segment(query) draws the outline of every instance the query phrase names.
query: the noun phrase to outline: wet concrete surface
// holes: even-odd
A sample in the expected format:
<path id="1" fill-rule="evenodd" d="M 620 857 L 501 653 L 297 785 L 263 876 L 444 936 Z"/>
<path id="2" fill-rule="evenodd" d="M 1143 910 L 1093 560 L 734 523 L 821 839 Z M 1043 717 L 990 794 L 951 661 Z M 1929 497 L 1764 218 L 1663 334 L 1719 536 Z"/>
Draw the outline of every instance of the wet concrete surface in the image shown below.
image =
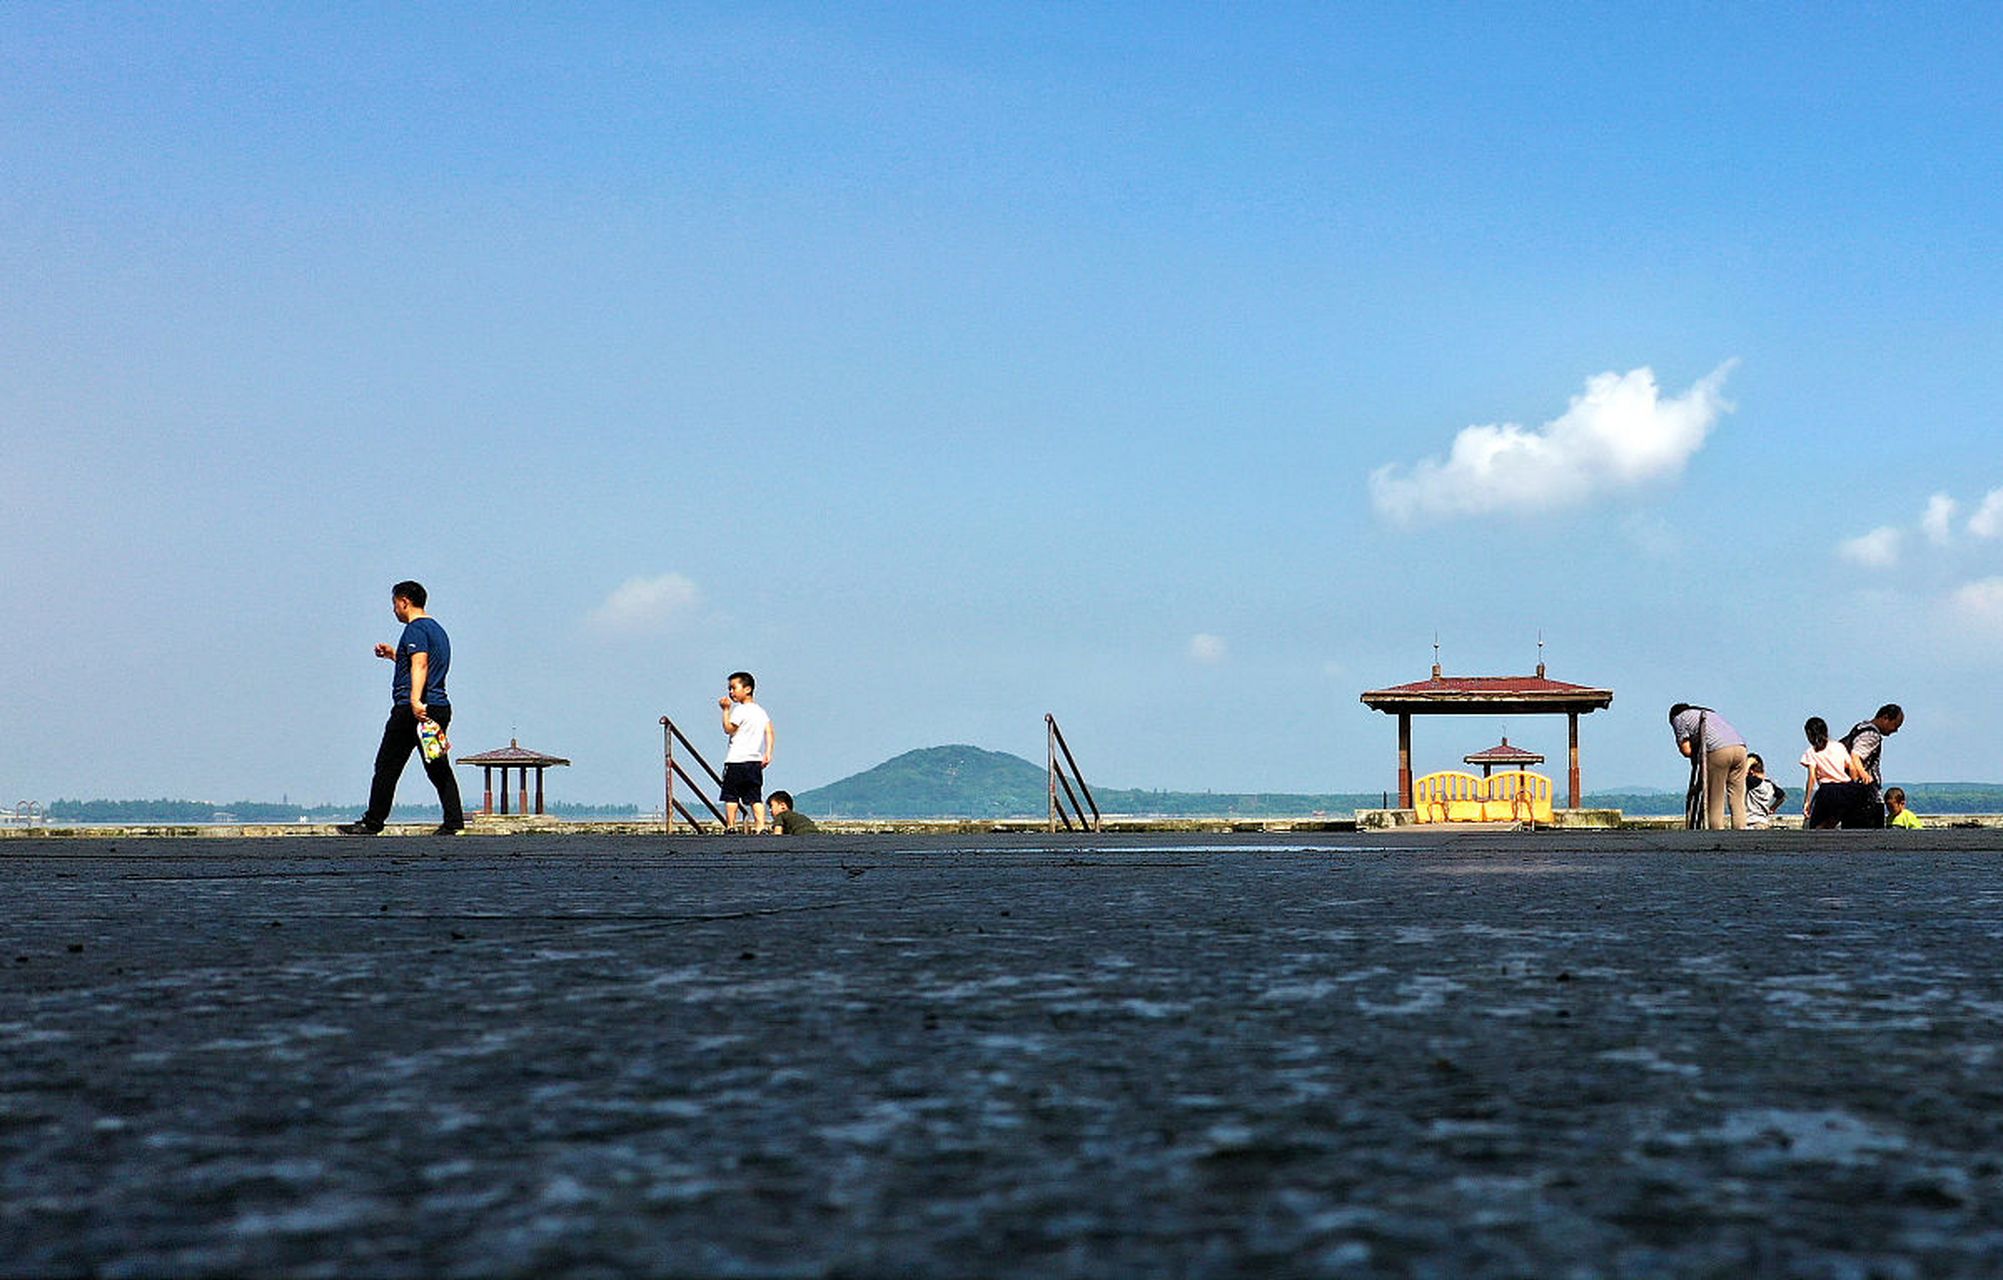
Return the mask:
<path id="1" fill-rule="evenodd" d="M 0 1272 L 8 1275 L 557 1276 L 1227 1275 L 1936 1277 L 2003 1275 L 2003 838 L 1997 833 L 1440 835 L 1288 837 L 653 839 L 132 841 L 8 849 L 0 1006 Z"/>

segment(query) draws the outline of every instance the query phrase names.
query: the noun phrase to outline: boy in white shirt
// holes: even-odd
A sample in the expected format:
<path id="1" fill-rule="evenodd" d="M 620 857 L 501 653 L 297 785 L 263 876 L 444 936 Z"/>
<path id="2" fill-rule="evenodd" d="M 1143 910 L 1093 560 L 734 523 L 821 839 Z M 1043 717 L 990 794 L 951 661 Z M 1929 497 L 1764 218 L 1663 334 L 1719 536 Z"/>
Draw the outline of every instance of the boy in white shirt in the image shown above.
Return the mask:
<path id="1" fill-rule="evenodd" d="M 720 798 L 725 804 L 726 828 L 736 830 L 740 805 L 748 806 L 755 819 L 755 832 L 764 833 L 767 823 L 767 811 L 763 799 L 763 771 L 771 762 L 776 738 L 769 715 L 754 700 L 755 680 L 749 673 L 740 671 L 729 676 L 727 697 L 719 699 L 723 730 L 730 738 L 723 769 L 723 783 Z"/>

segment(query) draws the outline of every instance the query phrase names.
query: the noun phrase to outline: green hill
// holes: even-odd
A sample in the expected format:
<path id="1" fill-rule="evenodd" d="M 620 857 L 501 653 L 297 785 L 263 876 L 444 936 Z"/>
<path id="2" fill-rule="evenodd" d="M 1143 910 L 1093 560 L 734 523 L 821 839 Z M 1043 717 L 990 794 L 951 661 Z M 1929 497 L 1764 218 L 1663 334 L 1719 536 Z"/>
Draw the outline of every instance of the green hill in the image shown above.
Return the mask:
<path id="1" fill-rule="evenodd" d="M 1035 818 L 1048 812 L 1046 769 L 1018 756 L 961 744 L 913 750 L 864 772 L 795 796 L 800 810 L 814 816 L 849 818 Z M 1356 808 L 1378 805 L 1380 793 L 1323 795 L 1196 793 L 1095 787 L 1093 794 L 1102 813 L 1156 816 L 1286 817 L 1321 813 L 1346 815 Z"/>
<path id="2" fill-rule="evenodd" d="M 815 816 L 854 818 L 918 818 L 941 817 L 990 818 L 1037 816 L 1047 811 L 1046 771 L 1013 754 L 988 751 L 968 745 L 951 745 L 909 751 L 867 771 L 795 796 L 800 811 Z"/>

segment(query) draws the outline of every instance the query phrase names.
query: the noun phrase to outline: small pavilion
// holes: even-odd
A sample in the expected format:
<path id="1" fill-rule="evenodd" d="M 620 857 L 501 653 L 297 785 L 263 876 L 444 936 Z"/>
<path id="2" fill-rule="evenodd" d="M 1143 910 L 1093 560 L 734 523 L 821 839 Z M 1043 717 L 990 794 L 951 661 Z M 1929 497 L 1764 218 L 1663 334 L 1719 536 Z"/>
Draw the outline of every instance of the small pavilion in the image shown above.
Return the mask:
<path id="1" fill-rule="evenodd" d="M 1493 768 L 1523 769 L 1530 765 L 1543 763 L 1547 759 L 1543 755 L 1510 744 L 1505 733 L 1499 745 L 1462 757 L 1465 764 L 1481 767 L 1484 778 L 1491 777 Z"/>
<path id="2" fill-rule="evenodd" d="M 1547 679 L 1543 661 L 1539 662 L 1534 676 L 1445 677 L 1436 660 L 1429 679 L 1362 693 L 1361 700 L 1366 706 L 1397 716 L 1399 808 L 1413 808 L 1413 776 L 1411 764 L 1411 720 L 1414 715 L 1482 715 L 1502 717 L 1562 713 L 1568 720 L 1568 809 L 1580 807 L 1581 781 L 1578 723 L 1580 716 L 1611 705 L 1613 691 Z"/>
<path id="3" fill-rule="evenodd" d="M 547 767 L 570 766 L 570 760 L 521 748 L 517 739 L 511 739 L 509 747 L 457 758 L 458 764 L 479 766 L 483 768 L 484 796 L 482 814 L 494 815 L 493 771 L 498 768 L 501 774 L 500 815 L 509 814 L 509 772 L 514 769 L 520 769 L 519 814 L 530 814 L 528 775 L 532 769 L 535 775 L 533 814 L 542 815 L 544 811 L 544 772 Z"/>

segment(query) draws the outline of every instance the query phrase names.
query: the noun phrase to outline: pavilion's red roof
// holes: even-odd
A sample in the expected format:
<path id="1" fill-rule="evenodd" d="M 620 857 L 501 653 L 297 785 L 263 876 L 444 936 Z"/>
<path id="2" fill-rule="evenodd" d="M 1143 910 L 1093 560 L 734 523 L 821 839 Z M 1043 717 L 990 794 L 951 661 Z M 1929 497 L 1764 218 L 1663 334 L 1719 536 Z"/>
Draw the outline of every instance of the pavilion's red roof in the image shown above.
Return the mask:
<path id="1" fill-rule="evenodd" d="M 1546 759 L 1543 755 L 1508 743 L 1506 738 L 1498 745 L 1463 757 L 1464 761 L 1471 764 L 1494 763 L 1541 763 Z"/>
<path id="2" fill-rule="evenodd" d="M 518 740 L 511 740 L 510 747 L 459 757 L 457 763 L 464 764 L 495 766 L 569 766 L 569 760 L 518 747 Z"/>
<path id="3" fill-rule="evenodd" d="M 1434 674 L 1431 678 L 1363 693 L 1360 701 L 1382 710 L 1385 704 L 1409 708 L 1420 707 L 1442 711 L 1497 709 L 1513 706 L 1540 707 L 1547 711 L 1568 707 L 1588 709 L 1610 705 L 1613 691 L 1550 679 L 1542 675 L 1496 676 L 1447 676 Z"/>
<path id="4" fill-rule="evenodd" d="M 1602 693 L 1608 691 L 1535 676 L 1463 677 L 1442 676 L 1391 687 L 1364 695 L 1370 697 L 1385 694 L 1454 694 L 1518 696 L 1527 695 L 1565 695 Z"/>

